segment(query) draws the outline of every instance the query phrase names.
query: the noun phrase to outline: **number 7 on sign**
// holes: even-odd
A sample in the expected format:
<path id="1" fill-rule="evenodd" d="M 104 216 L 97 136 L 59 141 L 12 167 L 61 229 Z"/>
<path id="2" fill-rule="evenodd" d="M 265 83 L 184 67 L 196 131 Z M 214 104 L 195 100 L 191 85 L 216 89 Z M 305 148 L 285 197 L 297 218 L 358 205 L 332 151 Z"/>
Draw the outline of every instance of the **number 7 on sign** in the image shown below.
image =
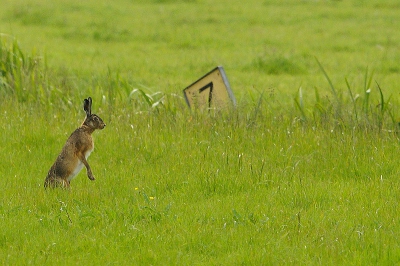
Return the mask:
<path id="1" fill-rule="evenodd" d="M 199 93 L 201 93 L 207 89 L 209 88 L 208 104 L 210 108 L 211 106 L 213 91 L 213 82 L 211 82 L 207 84 L 206 85 L 199 89 Z"/>

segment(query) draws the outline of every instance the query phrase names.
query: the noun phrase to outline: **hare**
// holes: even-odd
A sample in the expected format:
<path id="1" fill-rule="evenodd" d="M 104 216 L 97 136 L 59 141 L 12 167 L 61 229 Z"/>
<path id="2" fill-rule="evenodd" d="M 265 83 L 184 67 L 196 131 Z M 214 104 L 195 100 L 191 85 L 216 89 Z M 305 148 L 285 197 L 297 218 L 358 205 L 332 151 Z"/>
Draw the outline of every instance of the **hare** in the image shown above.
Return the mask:
<path id="1" fill-rule="evenodd" d="M 89 180 L 96 180 L 87 161 L 87 159 L 94 148 L 94 143 L 91 134 L 97 129 L 103 129 L 106 125 L 99 116 L 91 113 L 92 100 L 90 97 L 84 100 L 84 110 L 86 113 L 86 117 L 81 126 L 78 128 L 71 134 L 58 157 L 50 169 L 44 183 L 44 187 L 60 187 L 69 188 L 71 180 L 79 173 L 84 166 L 86 167 Z"/>

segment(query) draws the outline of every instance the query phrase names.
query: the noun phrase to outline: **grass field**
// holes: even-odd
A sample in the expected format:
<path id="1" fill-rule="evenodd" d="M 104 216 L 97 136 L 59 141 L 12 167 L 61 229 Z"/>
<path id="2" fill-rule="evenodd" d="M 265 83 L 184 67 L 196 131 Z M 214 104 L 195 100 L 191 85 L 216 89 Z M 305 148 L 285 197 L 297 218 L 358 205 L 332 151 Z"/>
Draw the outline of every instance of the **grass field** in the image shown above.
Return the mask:
<path id="1" fill-rule="evenodd" d="M 400 263 L 399 188 L 399 77 L 400 39 L 397 1 L 234 1 L 183 0 L 119 1 L 14 1 L 4 0 L 0 12 L 1 53 L 0 70 L 1 131 L 0 184 L 0 264 L 7 265 L 291 265 L 395 265 Z M 97 181 L 89 181 L 84 170 L 71 183 L 71 190 L 43 190 L 44 178 L 69 135 L 83 120 L 82 100 L 92 95 L 93 109 L 107 124 L 106 129 L 94 133 L 95 150 L 88 159 Z M 223 65 L 238 103 L 236 108 L 206 112 L 189 111 L 181 90 L 217 65 Z"/>

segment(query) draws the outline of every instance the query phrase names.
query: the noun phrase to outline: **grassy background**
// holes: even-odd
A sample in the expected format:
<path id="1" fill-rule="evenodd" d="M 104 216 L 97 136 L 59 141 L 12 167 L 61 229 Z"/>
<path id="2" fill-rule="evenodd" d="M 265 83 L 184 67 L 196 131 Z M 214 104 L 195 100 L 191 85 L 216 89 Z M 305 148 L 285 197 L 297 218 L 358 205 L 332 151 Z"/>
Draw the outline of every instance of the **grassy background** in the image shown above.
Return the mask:
<path id="1" fill-rule="evenodd" d="M 246 1 L 129 1 L 119 0 L 111 3 L 95 1 L 5 1 L 0 11 L 1 52 L 1 155 L 0 166 L 2 194 L 0 204 L 0 264 L 79 264 L 188 265 L 361 264 L 399 264 L 398 173 L 398 125 L 399 43 L 397 1 Z M 68 136 L 83 120 L 82 100 L 89 95 L 93 97 L 93 111 L 105 120 L 107 127 L 102 131 L 94 133 L 96 148 L 89 161 L 97 180 L 91 183 L 83 171 L 73 182 L 70 190 L 44 191 L 42 185 L 47 172 Z M 239 105 L 233 110 L 205 113 L 189 112 L 180 91 L 216 65 L 223 65 Z"/>
<path id="2" fill-rule="evenodd" d="M 76 76 L 82 79 L 105 76 L 109 67 L 114 72 L 118 71 L 133 82 L 147 86 L 156 91 L 179 91 L 217 65 L 224 65 L 236 94 L 252 89 L 261 90 L 272 88 L 280 93 L 280 98 L 301 86 L 308 89 L 326 86 L 313 57 L 318 58 L 331 74 L 334 82 L 344 86 L 343 79 L 349 77 L 350 82 L 358 83 L 366 68 L 374 70 L 383 88 L 390 90 L 399 86 L 396 77 L 400 71 L 398 64 L 399 35 L 396 27 L 398 20 L 397 9 L 399 4 L 395 0 L 375 1 L 284 1 L 250 1 L 244 4 L 240 1 L 158 1 L 120 1 L 111 3 L 94 1 L 37 1 L 29 0 L 21 2 L 4 0 L 2 6 L 0 32 L 15 36 L 25 51 L 35 50 L 44 55 L 51 68 L 70 73 L 73 80 Z"/>

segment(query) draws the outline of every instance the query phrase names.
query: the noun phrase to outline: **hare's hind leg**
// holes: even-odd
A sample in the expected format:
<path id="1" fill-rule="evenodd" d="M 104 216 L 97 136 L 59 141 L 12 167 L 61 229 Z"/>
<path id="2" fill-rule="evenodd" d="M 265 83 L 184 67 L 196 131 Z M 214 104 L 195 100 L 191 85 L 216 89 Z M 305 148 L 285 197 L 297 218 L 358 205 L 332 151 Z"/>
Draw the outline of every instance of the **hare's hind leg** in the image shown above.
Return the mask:
<path id="1" fill-rule="evenodd" d="M 70 186 L 70 185 L 69 181 L 65 180 L 61 178 L 49 178 L 45 180 L 44 187 L 47 188 L 47 187 L 54 188 L 58 187 L 65 188 L 69 188 Z"/>

